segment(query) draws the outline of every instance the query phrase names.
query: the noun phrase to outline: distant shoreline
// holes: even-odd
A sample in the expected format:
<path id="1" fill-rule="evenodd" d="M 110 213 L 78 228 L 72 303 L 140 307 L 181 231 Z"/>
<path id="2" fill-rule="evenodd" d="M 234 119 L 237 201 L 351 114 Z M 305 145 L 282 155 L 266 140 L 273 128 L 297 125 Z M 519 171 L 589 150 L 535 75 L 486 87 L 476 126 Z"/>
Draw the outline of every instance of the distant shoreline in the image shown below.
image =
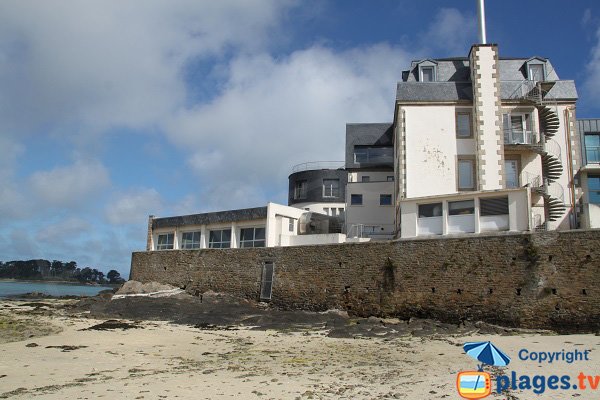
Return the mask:
<path id="1" fill-rule="evenodd" d="M 26 279 L 4 278 L 0 278 L 0 282 L 7 282 L 30 283 L 45 283 L 60 284 L 69 285 L 98 286 L 114 288 L 115 287 L 121 286 L 121 284 L 101 283 L 93 282 L 82 282 L 74 280 L 63 280 L 41 279 Z"/>

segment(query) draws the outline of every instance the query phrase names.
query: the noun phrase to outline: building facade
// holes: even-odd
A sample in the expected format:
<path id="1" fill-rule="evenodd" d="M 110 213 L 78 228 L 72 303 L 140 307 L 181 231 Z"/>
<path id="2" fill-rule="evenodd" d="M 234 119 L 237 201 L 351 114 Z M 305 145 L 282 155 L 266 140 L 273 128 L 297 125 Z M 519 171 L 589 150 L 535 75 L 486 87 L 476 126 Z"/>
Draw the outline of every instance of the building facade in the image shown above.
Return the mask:
<path id="1" fill-rule="evenodd" d="M 581 216 L 580 223 L 582 228 L 600 228 L 600 119 L 582 119 L 577 121 L 577 126 L 581 141 L 583 163 L 579 176 L 583 190 L 583 196 L 580 201 Z"/>

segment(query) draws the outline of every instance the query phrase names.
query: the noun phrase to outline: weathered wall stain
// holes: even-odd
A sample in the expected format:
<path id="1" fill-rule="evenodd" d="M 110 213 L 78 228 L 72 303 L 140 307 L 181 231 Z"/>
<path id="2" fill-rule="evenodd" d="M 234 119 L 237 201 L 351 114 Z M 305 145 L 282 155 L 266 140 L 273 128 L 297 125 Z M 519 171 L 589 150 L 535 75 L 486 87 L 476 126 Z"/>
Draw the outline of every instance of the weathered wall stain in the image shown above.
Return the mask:
<path id="1" fill-rule="evenodd" d="M 275 269 L 272 304 L 285 309 L 325 310 L 332 308 L 345 309 L 358 315 L 393 315 L 401 318 L 430 317 L 458 323 L 467 319 L 532 328 L 549 328 L 564 331 L 600 330 L 600 230 L 588 230 L 436 239 L 404 240 L 389 242 L 274 248 L 137 252 L 132 255 L 131 279 L 142 281 L 158 281 L 185 288 L 191 293 L 209 290 L 232 293 L 242 297 L 259 299 L 262 262 L 275 261 Z"/>

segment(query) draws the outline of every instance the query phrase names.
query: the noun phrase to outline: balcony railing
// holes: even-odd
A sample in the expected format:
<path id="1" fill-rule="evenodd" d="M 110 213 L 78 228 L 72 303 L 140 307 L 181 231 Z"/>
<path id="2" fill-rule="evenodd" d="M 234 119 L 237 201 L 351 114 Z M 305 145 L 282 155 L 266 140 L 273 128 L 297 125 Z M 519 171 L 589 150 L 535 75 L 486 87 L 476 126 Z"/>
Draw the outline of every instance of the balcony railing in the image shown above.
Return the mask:
<path id="1" fill-rule="evenodd" d="M 344 168 L 345 164 L 343 161 L 316 161 L 312 162 L 307 162 L 295 165 L 292 168 L 292 173 L 303 171 L 311 170 L 330 169 L 340 169 Z"/>
<path id="2" fill-rule="evenodd" d="M 530 145 L 539 145 L 539 136 L 536 132 L 530 131 L 526 131 L 504 130 L 504 144 L 512 144 L 517 145 L 521 144 Z"/>

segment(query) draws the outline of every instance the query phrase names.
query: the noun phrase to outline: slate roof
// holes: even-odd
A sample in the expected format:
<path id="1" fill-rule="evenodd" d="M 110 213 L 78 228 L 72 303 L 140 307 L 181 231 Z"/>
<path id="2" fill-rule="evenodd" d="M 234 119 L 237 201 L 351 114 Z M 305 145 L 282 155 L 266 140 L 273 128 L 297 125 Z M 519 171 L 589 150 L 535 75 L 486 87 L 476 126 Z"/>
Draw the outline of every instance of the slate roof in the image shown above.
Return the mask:
<path id="1" fill-rule="evenodd" d="M 402 72 L 402 81 L 398 83 L 396 97 L 397 101 L 406 102 L 433 101 L 447 101 L 472 100 L 472 91 L 470 77 L 469 59 L 465 57 L 434 59 L 437 64 L 436 82 L 418 82 L 418 65 L 422 60 L 412 61 L 410 70 Z M 526 62 L 533 58 L 500 58 L 499 62 L 500 66 L 501 98 L 505 100 L 510 98 L 521 82 L 527 78 Z M 542 57 L 535 57 L 545 62 L 546 71 L 548 80 L 557 82 L 549 94 L 554 98 L 560 100 L 576 100 L 578 96 L 574 81 L 570 80 L 560 80 L 549 60 Z"/>
<path id="2" fill-rule="evenodd" d="M 176 227 L 191 225 L 207 225 L 221 223 L 227 223 L 239 221 L 246 221 L 266 219 L 267 217 L 267 206 L 261 207 L 223 211 L 172 217 L 156 218 L 153 221 L 153 229 L 159 228 Z"/>
<path id="3" fill-rule="evenodd" d="M 346 168 L 360 168 L 360 165 L 354 163 L 354 145 L 393 146 L 393 122 L 387 122 L 385 123 L 346 123 L 346 153 L 345 160 Z"/>

